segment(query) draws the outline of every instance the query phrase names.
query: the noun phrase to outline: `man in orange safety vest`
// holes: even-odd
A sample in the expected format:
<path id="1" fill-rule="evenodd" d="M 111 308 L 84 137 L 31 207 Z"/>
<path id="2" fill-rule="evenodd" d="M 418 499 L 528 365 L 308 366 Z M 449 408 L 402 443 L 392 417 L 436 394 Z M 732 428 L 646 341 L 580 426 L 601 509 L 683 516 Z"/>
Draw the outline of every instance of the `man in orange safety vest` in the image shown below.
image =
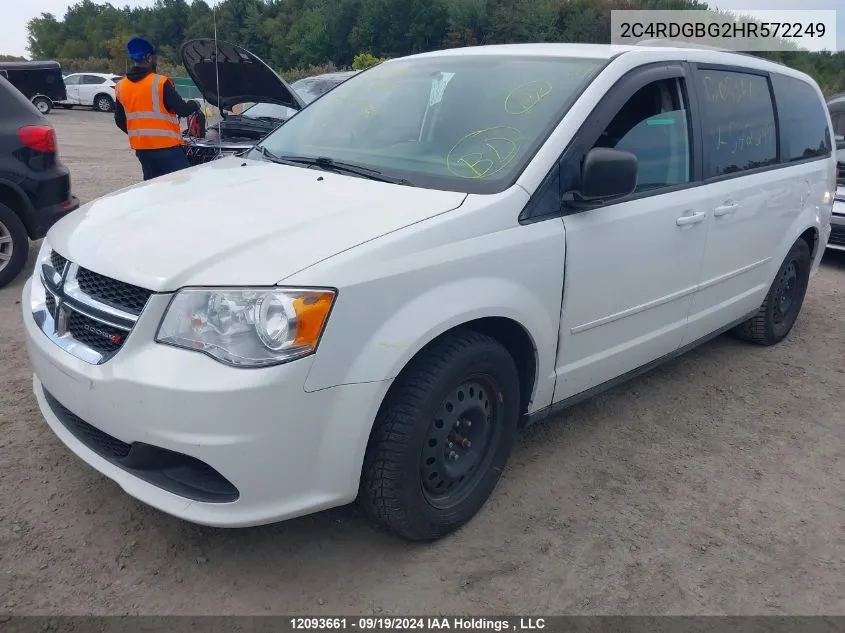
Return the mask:
<path id="1" fill-rule="evenodd" d="M 133 67 L 115 87 L 115 106 L 114 117 L 116 125 L 128 135 L 130 147 L 134 150 L 142 168 L 144 181 L 189 167 L 183 144 L 183 139 L 179 117 L 185 117 L 196 112 L 203 117 L 199 104 L 194 101 L 185 102 L 178 93 L 172 80 L 156 72 L 157 60 L 155 48 L 146 39 L 135 37 L 127 43 L 128 56 L 133 60 Z"/>

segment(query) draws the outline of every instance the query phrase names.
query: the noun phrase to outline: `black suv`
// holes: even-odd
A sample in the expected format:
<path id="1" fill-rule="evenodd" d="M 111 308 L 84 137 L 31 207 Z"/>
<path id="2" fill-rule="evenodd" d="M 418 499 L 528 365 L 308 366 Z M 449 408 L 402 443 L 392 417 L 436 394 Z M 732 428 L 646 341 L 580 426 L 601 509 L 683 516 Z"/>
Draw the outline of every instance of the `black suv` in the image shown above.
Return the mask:
<path id="1" fill-rule="evenodd" d="M 47 120 L 25 96 L 0 75 L 0 173 L 0 288 L 12 282 L 25 266 L 28 258 L 29 241 L 43 238 L 54 222 L 79 206 L 79 202 L 71 193 L 69 171 L 58 161 L 55 131 Z"/>

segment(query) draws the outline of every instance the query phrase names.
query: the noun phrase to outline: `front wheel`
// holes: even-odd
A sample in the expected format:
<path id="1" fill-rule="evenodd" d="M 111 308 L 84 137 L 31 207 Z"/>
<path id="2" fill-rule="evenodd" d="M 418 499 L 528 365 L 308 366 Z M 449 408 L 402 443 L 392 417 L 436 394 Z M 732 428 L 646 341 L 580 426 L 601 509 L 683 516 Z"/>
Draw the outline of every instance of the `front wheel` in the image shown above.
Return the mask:
<path id="1" fill-rule="evenodd" d="M 110 96 L 106 95 L 98 95 L 94 102 L 94 106 L 98 111 L 106 113 L 112 111 L 114 107 L 114 102 Z"/>
<path id="2" fill-rule="evenodd" d="M 52 109 L 53 105 L 50 99 L 42 96 L 34 98 L 32 102 L 41 114 L 45 115 L 49 113 Z"/>
<path id="3" fill-rule="evenodd" d="M 482 507 L 495 487 L 508 459 L 516 436 L 520 406 L 519 376 L 513 358 L 496 339 L 471 331 L 456 331 L 434 342 L 404 370 L 393 386 L 377 418 L 366 453 L 359 498 L 367 512 L 382 525 L 408 540 L 423 541 L 440 538 L 469 521 Z"/>
<path id="4" fill-rule="evenodd" d="M 754 316 L 736 328 L 733 332 L 740 338 L 761 345 L 773 345 L 781 341 L 788 335 L 795 323 L 802 306 L 808 285 L 812 260 L 810 249 L 804 239 L 798 239 L 792 247 L 782 264 L 770 288 L 762 305 Z"/>

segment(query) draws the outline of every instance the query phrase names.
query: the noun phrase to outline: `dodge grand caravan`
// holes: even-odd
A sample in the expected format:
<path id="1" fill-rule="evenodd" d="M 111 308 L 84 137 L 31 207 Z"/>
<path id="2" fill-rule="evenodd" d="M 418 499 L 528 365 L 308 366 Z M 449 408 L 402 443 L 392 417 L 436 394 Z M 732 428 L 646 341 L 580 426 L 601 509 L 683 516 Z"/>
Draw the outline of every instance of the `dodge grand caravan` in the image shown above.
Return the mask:
<path id="1" fill-rule="evenodd" d="M 676 47 L 632 47 L 621 52 L 600 46 L 552 44 L 480 47 L 431 53 L 389 61 L 359 74 L 304 108 L 243 156 L 226 158 L 124 189 L 87 204 L 52 227 L 22 301 L 37 400 L 48 425 L 73 452 L 142 502 L 201 525 L 237 527 L 273 522 L 358 500 L 375 519 L 407 539 L 433 540 L 464 524 L 480 509 L 498 482 L 519 428 L 730 329 L 754 344 L 773 345 L 789 335 L 828 240 L 835 179 L 829 116 L 816 83 L 800 72 L 752 56 Z"/>

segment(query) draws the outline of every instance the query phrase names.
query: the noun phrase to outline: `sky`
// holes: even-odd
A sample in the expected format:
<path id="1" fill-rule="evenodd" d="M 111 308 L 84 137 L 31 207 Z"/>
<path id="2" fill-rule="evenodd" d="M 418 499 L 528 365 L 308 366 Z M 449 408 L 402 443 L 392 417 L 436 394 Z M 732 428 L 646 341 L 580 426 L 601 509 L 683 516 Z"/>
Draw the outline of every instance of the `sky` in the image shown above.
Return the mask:
<path id="1" fill-rule="evenodd" d="M 2 8 L 3 18 L 0 22 L 0 54 L 6 54 L 28 56 L 26 25 L 28 20 L 45 12 L 53 13 L 60 20 L 68 7 L 76 3 L 76 0 L 29 0 L 22 2 L 15 0 L 2 0 Z M 795 9 L 799 3 L 794 0 L 716 0 L 708 4 L 723 9 L 757 9 L 780 10 Z M 837 48 L 845 51 L 845 5 L 842 0 L 808 0 L 803 9 L 840 9 L 837 13 Z M 134 6 L 151 6 L 155 0 L 116 0 L 111 3 L 118 7 L 128 4 Z"/>

